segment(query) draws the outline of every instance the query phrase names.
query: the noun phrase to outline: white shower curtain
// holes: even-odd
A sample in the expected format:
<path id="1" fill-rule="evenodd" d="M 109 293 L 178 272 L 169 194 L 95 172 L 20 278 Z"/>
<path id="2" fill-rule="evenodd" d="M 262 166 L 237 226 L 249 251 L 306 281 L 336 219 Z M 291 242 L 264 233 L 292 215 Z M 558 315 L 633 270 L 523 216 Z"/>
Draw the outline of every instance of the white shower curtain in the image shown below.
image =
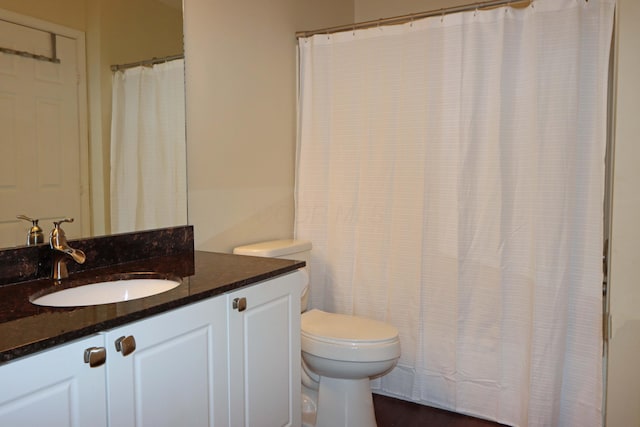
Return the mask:
<path id="1" fill-rule="evenodd" d="M 113 78 L 111 141 L 111 232 L 123 232 L 187 224 L 185 120 L 184 81 L 184 60 L 180 59 L 148 67 L 137 67 L 115 72 Z"/>
<path id="2" fill-rule="evenodd" d="M 403 353 L 395 370 L 373 383 L 378 392 L 519 426 L 601 426 L 602 376 L 602 260 L 604 168 L 608 64 L 615 2 L 611 0 L 536 0 L 526 9 L 502 8 L 440 16 L 405 24 L 300 39 L 299 141 L 296 186 L 296 238 L 312 240 L 311 306 L 384 320 L 399 328 Z"/>

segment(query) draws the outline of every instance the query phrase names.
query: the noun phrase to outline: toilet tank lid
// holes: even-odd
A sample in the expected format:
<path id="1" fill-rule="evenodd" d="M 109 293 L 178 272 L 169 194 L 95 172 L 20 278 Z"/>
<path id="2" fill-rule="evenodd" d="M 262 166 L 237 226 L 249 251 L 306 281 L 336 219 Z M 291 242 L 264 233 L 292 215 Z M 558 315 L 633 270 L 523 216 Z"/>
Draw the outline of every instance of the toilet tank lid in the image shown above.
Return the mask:
<path id="1" fill-rule="evenodd" d="M 304 240 L 284 239 L 282 240 L 275 240 L 251 244 L 234 248 L 233 253 L 241 255 L 247 255 L 263 257 L 277 257 L 311 250 L 312 246 L 310 241 Z"/>

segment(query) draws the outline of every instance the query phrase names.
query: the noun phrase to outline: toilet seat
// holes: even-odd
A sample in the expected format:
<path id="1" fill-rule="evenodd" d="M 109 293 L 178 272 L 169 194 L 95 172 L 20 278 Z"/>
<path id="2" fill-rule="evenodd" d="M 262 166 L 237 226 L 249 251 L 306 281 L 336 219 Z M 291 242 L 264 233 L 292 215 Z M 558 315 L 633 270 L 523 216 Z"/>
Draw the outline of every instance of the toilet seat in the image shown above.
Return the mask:
<path id="1" fill-rule="evenodd" d="M 314 309 L 303 313 L 301 321 L 301 339 L 302 351 L 320 357 L 336 360 L 359 362 L 374 362 L 395 359 L 400 356 L 399 334 L 396 328 L 386 323 L 361 317 L 326 312 Z"/>

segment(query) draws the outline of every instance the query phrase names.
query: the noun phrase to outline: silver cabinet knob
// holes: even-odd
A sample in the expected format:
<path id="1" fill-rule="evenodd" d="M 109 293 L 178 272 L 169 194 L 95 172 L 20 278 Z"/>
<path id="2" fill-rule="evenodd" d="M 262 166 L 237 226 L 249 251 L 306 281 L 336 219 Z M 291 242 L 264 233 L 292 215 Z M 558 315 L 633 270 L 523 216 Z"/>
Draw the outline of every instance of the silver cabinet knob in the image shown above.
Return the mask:
<path id="1" fill-rule="evenodd" d="M 85 348 L 84 357 L 84 362 L 89 364 L 91 368 L 100 366 L 104 364 L 106 360 L 106 349 L 103 347 L 91 347 L 86 349 Z"/>
<path id="2" fill-rule="evenodd" d="M 235 309 L 240 312 L 244 311 L 247 307 L 247 301 L 245 297 L 241 297 L 243 298 L 235 298 L 232 305 L 234 310 Z"/>
<path id="3" fill-rule="evenodd" d="M 122 353 L 123 356 L 126 356 L 134 352 L 136 348 L 136 344 L 134 336 L 122 336 L 115 341 L 115 347 L 117 351 Z"/>

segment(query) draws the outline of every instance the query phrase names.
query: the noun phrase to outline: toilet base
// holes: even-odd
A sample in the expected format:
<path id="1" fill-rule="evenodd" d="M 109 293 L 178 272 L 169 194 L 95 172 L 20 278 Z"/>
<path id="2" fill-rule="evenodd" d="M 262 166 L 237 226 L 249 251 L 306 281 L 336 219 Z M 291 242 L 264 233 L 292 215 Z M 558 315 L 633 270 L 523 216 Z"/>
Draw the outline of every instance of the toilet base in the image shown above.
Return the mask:
<path id="1" fill-rule="evenodd" d="M 316 422 L 315 427 L 377 427 L 376 423 L 369 378 L 359 379 L 344 379 L 325 377 L 321 377 L 318 392 Z"/>
<path id="2" fill-rule="evenodd" d="M 302 402 L 302 427 L 314 427 L 316 424 L 316 420 L 317 408 L 316 404 L 317 400 L 317 391 L 309 389 L 303 385 L 303 390 L 301 398 Z"/>

